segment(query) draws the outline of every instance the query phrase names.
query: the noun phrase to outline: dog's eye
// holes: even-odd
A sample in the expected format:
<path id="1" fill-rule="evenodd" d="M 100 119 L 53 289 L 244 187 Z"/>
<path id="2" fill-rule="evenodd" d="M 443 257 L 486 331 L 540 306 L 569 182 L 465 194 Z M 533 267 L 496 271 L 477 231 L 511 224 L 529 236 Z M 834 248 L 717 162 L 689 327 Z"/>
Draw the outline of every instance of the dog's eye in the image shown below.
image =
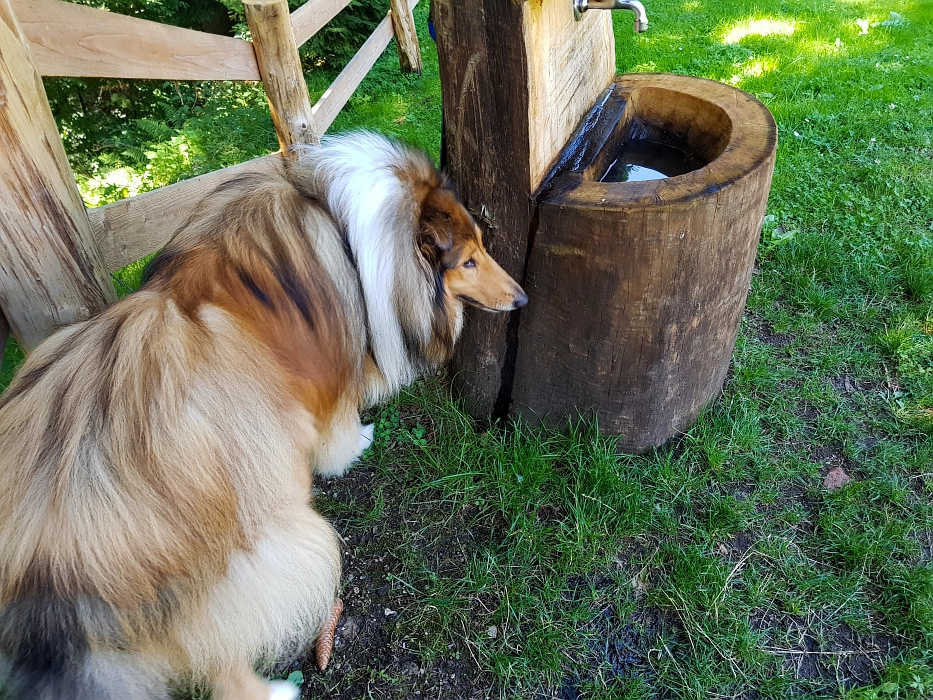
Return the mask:
<path id="1" fill-rule="evenodd" d="M 472 268 L 476 267 L 476 263 L 472 257 L 465 262 L 463 266 L 466 268 Z"/>

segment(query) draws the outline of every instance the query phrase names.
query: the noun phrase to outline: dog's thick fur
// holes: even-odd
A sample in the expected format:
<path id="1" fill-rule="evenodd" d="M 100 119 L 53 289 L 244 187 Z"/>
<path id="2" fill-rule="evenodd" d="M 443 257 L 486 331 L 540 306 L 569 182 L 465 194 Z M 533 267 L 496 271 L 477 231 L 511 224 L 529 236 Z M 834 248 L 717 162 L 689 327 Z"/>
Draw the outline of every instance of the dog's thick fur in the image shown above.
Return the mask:
<path id="1" fill-rule="evenodd" d="M 96 317 L 61 331 L 32 352 L 0 402 L 0 660 L 15 700 L 134 700 L 167 698 L 172 679 L 206 680 L 219 700 L 263 700 L 290 695 L 252 675 L 256 659 L 296 651 L 316 638 L 331 613 L 341 568 L 337 534 L 310 506 L 311 471 L 338 475 L 367 447 L 372 431 L 360 425 L 359 411 L 448 359 L 461 326 L 463 302 L 498 311 L 524 305 L 525 294 L 485 253 L 477 227 L 425 155 L 365 132 L 301 150 L 286 177 L 244 176 L 218 187 L 150 265 L 143 287 Z"/>

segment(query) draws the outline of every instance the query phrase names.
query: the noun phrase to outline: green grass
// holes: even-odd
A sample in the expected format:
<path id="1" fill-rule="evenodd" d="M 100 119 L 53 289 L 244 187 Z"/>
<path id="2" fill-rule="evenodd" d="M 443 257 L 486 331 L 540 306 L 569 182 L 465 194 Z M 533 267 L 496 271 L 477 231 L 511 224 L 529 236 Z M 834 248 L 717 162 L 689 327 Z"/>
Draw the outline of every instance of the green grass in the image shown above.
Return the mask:
<path id="1" fill-rule="evenodd" d="M 645 456 L 616 456 L 611 441 L 584 424 L 565 434 L 527 428 L 480 432 L 438 381 L 423 382 L 378 413 L 377 445 L 365 464 L 375 472 L 365 500 L 344 502 L 322 497 L 319 505 L 347 533 L 393 518 L 391 590 L 411 596 L 391 634 L 426 664 L 436 663 L 463 646 L 503 697 L 626 698 L 921 698 L 933 696 L 933 151 L 933 6 L 930 2 L 655 0 L 648 4 L 651 31 L 633 37 L 629 13 L 616 18 L 619 71 L 672 71 L 722 80 L 757 95 L 776 116 L 780 137 L 777 165 L 752 288 L 724 394 L 676 444 Z M 333 130 L 365 125 L 399 135 L 438 155 L 440 120 L 437 63 L 418 10 L 426 66 L 423 78 L 401 77 L 391 48 L 342 113 Z M 270 150 L 271 124 L 254 119 L 266 133 L 251 153 L 247 132 L 235 158 Z M 853 480 L 833 493 L 823 487 L 823 477 L 841 466 Z M 211 120 L 198 125 L 204 143 L 220 139 Z M 312 76 L 312 90 L 322 90 L 327 76 Z"/>

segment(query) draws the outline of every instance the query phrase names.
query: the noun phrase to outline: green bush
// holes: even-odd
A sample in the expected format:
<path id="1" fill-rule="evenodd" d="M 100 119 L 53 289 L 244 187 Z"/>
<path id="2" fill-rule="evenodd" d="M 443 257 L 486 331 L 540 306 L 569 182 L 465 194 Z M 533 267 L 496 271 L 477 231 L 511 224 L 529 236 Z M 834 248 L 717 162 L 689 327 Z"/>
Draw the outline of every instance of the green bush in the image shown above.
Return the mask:
<path id="1" fill-rule="evenodd" d="M 89 206 L 104 204 L 275 150 L 277 144 L 262 85 L 241 83 L 140 80 L 53 78 L 45 80 L 46 91 L 76 177 Z M 76 0 L 83 4 L 162 23 L 232 36 L 248 36 L 240 0 Z M 386 0 L 355 0 L 299 49 L 306 72 L 335 74 L 357 50 L 388 11 Z M 304 3 L 298 0 L 289 3 L 293 10 Z"/>

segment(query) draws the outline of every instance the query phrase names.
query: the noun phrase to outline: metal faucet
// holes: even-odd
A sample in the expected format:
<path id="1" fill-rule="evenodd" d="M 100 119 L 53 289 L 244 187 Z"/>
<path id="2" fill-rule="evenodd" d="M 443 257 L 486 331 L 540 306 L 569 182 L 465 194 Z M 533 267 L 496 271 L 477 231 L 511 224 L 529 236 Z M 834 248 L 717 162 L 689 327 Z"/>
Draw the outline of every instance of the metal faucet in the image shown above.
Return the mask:
<path id="1" fill-rule="evenodd" d="M 643 4 L 638 0 L 573 0 L 574 15 L 576 20 L 581 20 L 584 12 L 591 9 L 615 10 L 619 9 L 630 10 L 635 13 L 634 30 L 637 33 L 645 32 L 648 28 L 648 18 Z"/>

